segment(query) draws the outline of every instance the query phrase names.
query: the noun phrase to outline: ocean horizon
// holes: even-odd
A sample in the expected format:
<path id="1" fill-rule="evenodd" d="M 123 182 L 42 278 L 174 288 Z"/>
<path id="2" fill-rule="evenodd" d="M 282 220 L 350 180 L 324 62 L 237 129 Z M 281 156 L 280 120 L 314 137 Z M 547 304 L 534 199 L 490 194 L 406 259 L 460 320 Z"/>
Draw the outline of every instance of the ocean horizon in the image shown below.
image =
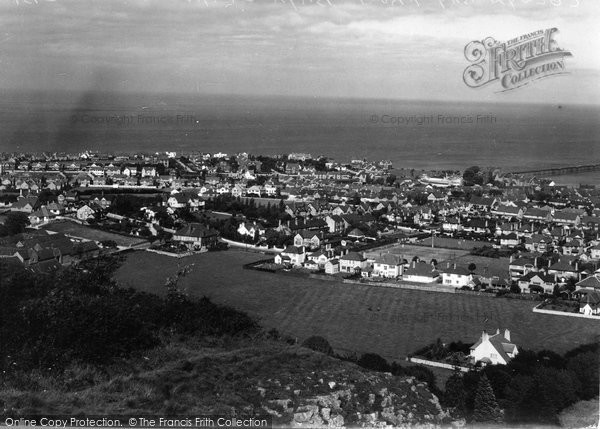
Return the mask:
<path id="1" fill-rule="evenodd" d="M 80 152 L 86 150 L 113 152 L 210 152 L 272 154 L 303 152 L 331 157 L 344 162 L 354 158 L 370 160 L 390 159 L 396 168 L 442 170 L 460 170 L 472 165 L 501 168 L 505 170 L 531 169 L 600 163 L 600 107 L 584 105 L 504 104 L 381 99 L 347 99 L 268 96 L 129 94 L 94 91 L 81 94 L 53 92 L 12 92 L 4 95 L 0 103 L 0 139 L 2 152 Z"/>

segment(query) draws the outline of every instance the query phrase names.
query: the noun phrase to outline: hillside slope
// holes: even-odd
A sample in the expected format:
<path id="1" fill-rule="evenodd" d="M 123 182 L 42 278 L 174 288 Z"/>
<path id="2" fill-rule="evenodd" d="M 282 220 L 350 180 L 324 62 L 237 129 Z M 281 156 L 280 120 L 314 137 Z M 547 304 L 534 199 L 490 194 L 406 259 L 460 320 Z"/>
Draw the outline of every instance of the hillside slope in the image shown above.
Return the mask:
<path id="1" fill-rule="evenodd" d="M 211 347 L 194 345 L 187 342 L 168 345 L 127 361 L 118 372 L 130 375 L 114 375 L 105 377 L 82 368 L 71 369 L 70 385 L 62 388 L 43 382 L 31 390 L 7 389 L 0 391 L 0 406 L 5 413 L 54 413 L 98 415 L 115 414 L 262 416 L 271 415 L 275 426 L 305 426 L 312 427 L 335 426 L 379 426 L 385 423 L 395 426 L 434 426 L 448 420 L 435 395 L 430 392 L 426 384 L 411 378 L 395 377 L 389 374 L 376 373 L 304 348 L 266 339 L 255 340 L 245 339 Z"/>

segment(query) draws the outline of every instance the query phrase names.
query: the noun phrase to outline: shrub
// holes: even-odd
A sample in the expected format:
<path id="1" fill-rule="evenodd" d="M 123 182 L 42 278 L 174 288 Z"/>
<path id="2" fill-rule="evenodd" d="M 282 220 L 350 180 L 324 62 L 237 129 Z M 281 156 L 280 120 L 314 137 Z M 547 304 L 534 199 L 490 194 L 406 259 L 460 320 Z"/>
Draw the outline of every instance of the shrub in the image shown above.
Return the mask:
<path id="1" fill-rule="evenodd" d="M 329 343 L 326 339 L 320 336 L 311 336 L 305 340 L 302 344 L 302 346 L 318 352 L 326 354 L 330 356 L 334 354 L 333 349 Z"/>

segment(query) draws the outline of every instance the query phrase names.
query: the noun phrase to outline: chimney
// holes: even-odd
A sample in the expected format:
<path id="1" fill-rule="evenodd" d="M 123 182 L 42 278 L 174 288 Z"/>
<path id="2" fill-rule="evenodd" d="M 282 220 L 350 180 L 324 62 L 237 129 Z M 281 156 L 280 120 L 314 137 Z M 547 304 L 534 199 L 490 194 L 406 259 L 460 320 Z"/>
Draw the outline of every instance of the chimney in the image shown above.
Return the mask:
<path id="1" fill-rule="evenodd" d="M 412 268 L 416 268 L 416 261 L 413 260 L 412 263 Z"/>
<path id="2" fill-rule="evenodd" d="M 509 263 L 512 263 L 514 260 L 514 258 L 513 254 L 511 254 L 509 259 Z"/>
<path id="3" fill-rule="evenodd" d="M 453 269 L 456 269 L 456 263 L 453 263 Z"/>
<path id="4" fill-rule="evenodd" d="M 552 263 L 552 261 L 550 258 L 548 261 L 548 267 L 550 267 Z"/>
<path id="5" fill-rule="evenodd" d="M 448 270 L 450 267 L 450 263 L 448 260 L 447 265 Z"/>
<path id="6" fill-rule="evenodd" d="M 505 329 L 504 336 L 505 339 L 510 342 L 511 340 L 510 332 L 509 329 Z"/>
<path id="7" fill-rule="evenodd" d="M 499 335 L 500 333 L 500 329 L 498 328 L 497 327 L 496 335 Z"/>
<path id="8" fill-rule="evenodd" d="M 481 340 L 482 342 L 485 341 L 489 340 L 489 336 L 485 330 L 482 331 Z"/>
<path id="9" fill-rule="evenodd" d="M 534 259 L 534 268 L 537 269 L 538 265 L 538 259 L 537 255 Z"/>

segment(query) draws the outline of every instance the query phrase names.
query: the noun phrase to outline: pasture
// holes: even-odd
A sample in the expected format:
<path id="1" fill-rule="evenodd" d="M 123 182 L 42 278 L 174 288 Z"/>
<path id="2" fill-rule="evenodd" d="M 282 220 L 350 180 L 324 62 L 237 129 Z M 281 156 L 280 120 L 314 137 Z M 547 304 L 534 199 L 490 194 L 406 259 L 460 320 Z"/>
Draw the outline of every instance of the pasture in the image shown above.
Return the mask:
<path id="1" fill-rule="evenodd" d="M 400 255 L 409 261 L 411 261 L 414 256 L 418 256 L 421 261 L 429 262 L 433 259 L 436 259 L 439 263 L 443 261 L 456 259 L 469 254 L 468 251 L 435 247 L 414 245 L 402 243 L 403 244 L 395 244 L 372 249 L 365 252 L 366 258 L 379 256 L 380 254 L 389 253 Z"/>
<path id="2" fill-rule="evenodd" d="M 127 260 L 114 276 L 123 285 L 154 293 L 164 293 L 165 278 L 177 272 L 178 267 L 194 264 L 191 272 L 179 283 L 190 295 L 210 297 L 216 303 L 225 304 L 246 312 L 257 320 L 266 328 L 277 328 L 281 333 L 297 337 L 299 342 L 312 335 L 323 335 L 339 353 L 355 353 L 375 352 L 390 360 L 401 360 L 408 354 L 440 338 L 444 341 L 476 342 L 483 328 L 494 332 L 498 327 L 511 329 L 513 341 L 520 347 L 537 350 L 546 348 L 559 352 L 564 352 L 581 344 L 597 341 L 600 323 L 596 321 L 532 313 L 533 302 L 478 296 L 398 289 L 323 281 L 261 272 L 242 269 L 243 264 L 265 258 L 263 255 L 238 251 L 212 252 L 176 259 L 148 252 L 137 251 L 127 256 Z"/>
<path id="3" fill-rule="evenodd" d="M 70 221 L 64 220 L 59 220 L 43 226 L 42 229 L 54 232 L 61 233 L 75 237 L 89 240 L 98 241 L 111 240 L 115 241 L 118 246 L 126 246 L 124 247 L 139 245 L 148 241 L 144 239 L 136 237 L 131 237 L 104 231 Z"/>

